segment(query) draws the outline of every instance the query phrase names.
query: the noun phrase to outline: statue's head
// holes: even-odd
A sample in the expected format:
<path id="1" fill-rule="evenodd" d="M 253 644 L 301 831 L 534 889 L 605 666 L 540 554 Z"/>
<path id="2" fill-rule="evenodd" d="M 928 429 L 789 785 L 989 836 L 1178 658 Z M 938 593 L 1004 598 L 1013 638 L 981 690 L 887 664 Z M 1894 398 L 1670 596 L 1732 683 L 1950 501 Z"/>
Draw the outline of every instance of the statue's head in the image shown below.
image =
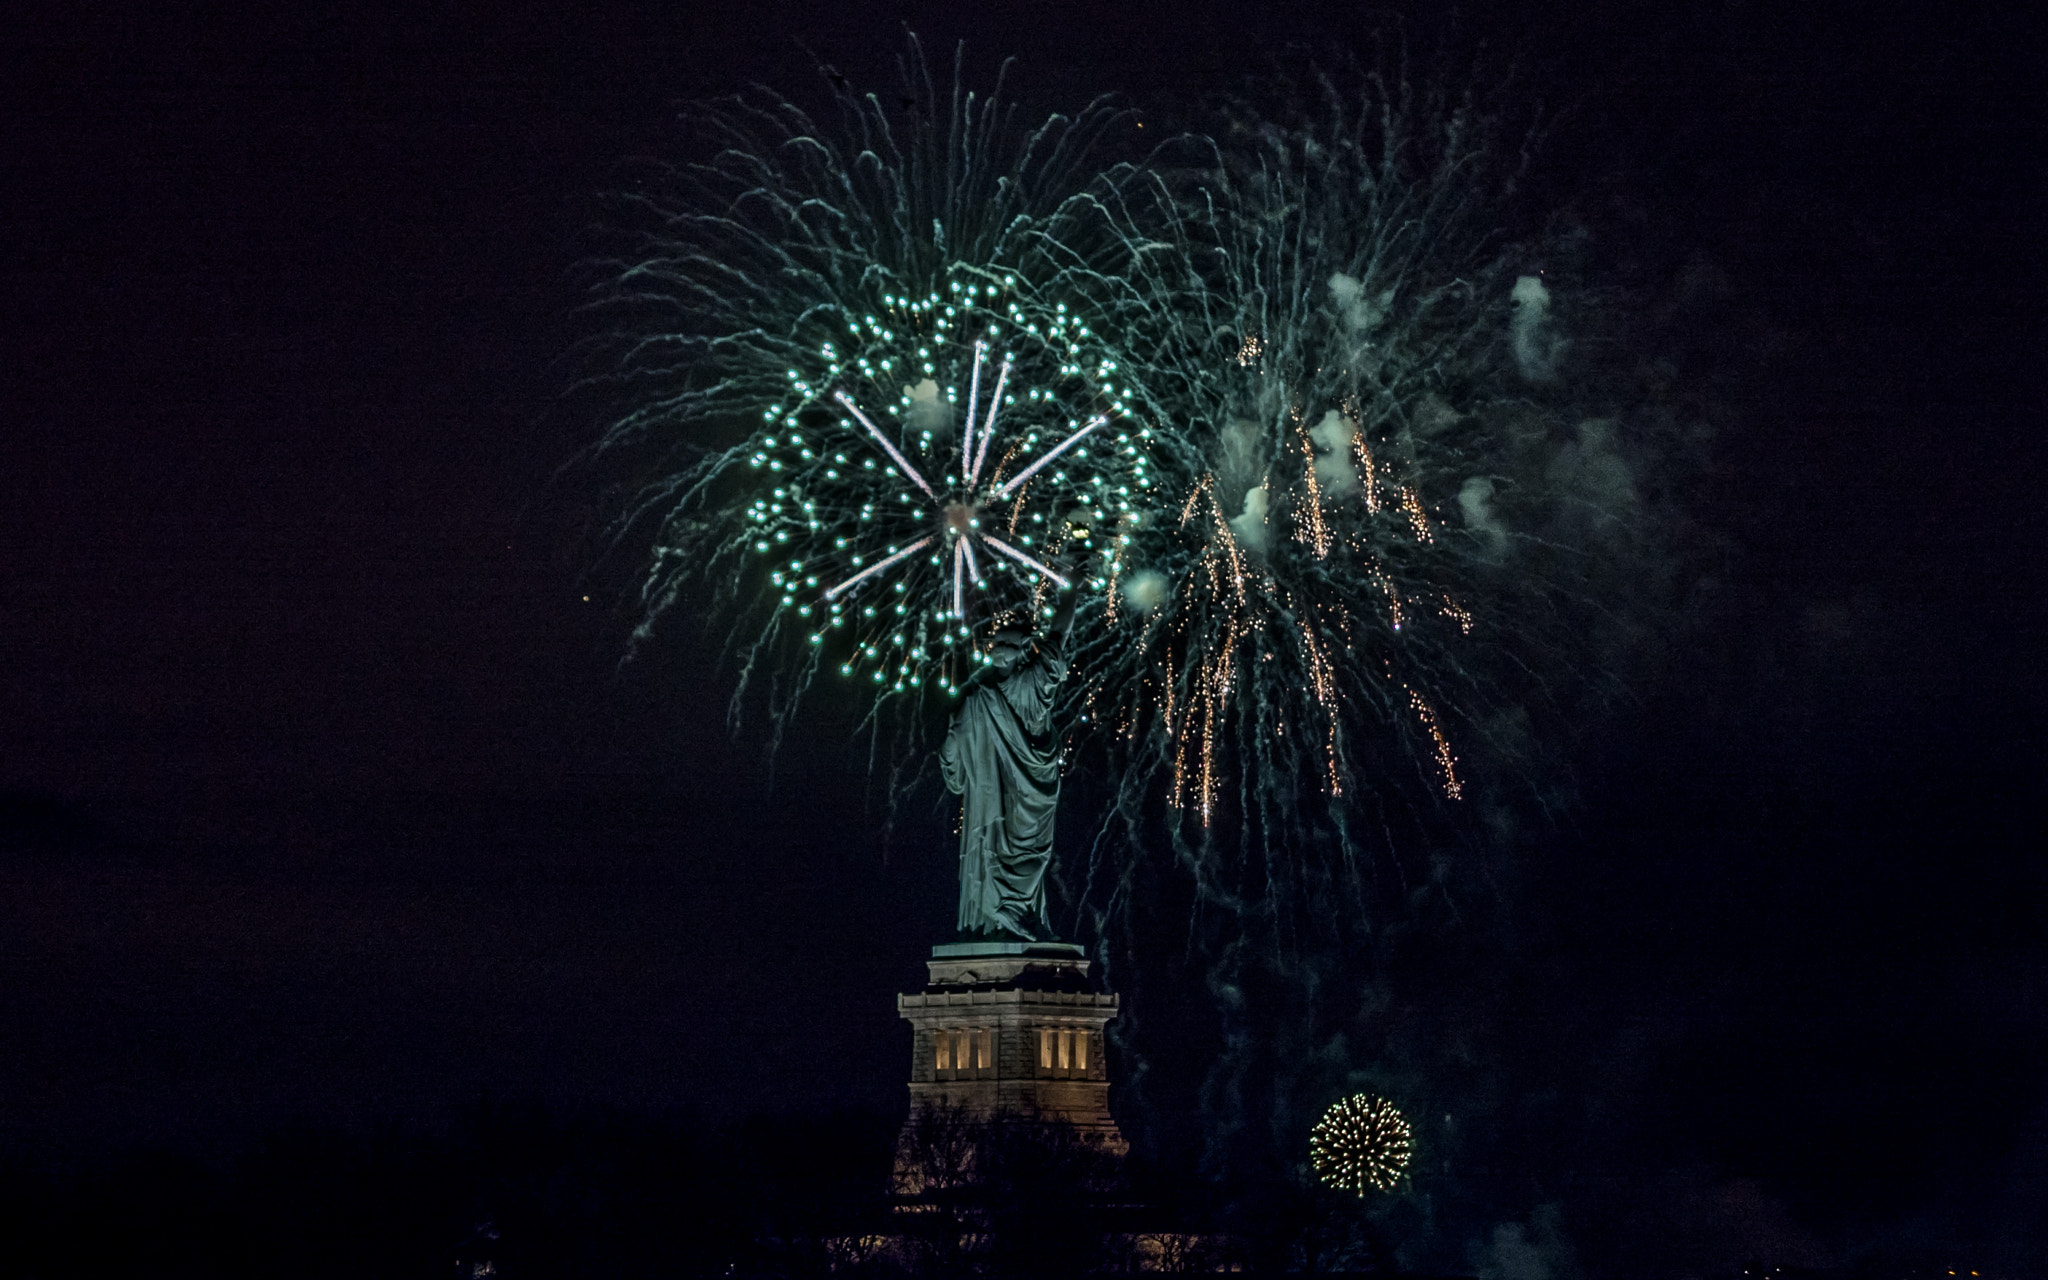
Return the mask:
<path id="1" fill-rule="evenodd" d="M 1012 627 L 1004 627 L 992 633 L 988 640 L 988 651 L 991 659 L 1000 671 L 1011 670 L 1029 649 L 1030 637 L 1026 631 Z"/>

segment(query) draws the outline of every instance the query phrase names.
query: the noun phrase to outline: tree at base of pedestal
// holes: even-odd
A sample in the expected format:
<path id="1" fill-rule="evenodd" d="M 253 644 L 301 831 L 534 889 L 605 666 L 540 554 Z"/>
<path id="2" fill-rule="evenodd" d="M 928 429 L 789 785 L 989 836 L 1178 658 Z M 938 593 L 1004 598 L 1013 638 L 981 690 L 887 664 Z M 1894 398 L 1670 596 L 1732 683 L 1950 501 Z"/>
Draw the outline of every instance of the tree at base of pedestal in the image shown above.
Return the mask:
<path id="1" fill-rule="evenodd" d="M 906 1127 L 897 1152 L 896 1213 L 902 1243 L 937 1274 L 1078 1275 L 1116 1269 L 1119 1238 L 1114 1221 L 1124 1188 L 1122 1155 L 1058 1122 L 972 1119 L 960 1111 L 931 1111 L 915 1117 Z"/>

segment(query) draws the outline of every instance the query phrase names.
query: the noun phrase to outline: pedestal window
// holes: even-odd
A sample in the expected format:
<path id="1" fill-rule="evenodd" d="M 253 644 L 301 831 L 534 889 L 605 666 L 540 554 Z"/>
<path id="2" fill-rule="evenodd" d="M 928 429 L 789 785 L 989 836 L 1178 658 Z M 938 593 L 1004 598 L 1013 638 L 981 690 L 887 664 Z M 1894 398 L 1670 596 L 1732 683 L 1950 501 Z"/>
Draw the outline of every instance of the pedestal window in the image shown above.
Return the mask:
<path id="1" fill-rule="evenodd" d="M 1085 1028 L 1063 1027 L 1041 1027 L 1038 1032 L 1039 1056 L 1039 1075 L 1055 1077 L 1085 1077 L 1088 1071 L 1089 1033 Z"/>
<path id="2" fill-rule="evenodd" d="M 995 1064 L 994 1031 L 990 1028 L 942 1028 L 933 1032 L 935 1075 L 940 1079 L 988 1078 L 993 1076 Z"/>

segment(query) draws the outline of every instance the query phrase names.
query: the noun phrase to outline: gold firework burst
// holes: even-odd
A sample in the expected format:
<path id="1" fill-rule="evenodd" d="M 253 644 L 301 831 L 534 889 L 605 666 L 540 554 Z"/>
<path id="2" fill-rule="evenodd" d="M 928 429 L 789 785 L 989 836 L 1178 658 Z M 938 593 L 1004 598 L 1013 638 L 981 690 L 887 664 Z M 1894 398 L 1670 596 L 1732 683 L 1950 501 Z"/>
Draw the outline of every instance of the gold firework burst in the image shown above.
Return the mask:
<path id="1" fill-rule="evenodd" d="M 1390 1101 L 1363 1092 L 1341 1100 L 1330 1107 L 1311 1132 L 1309 1146 L 1312 1167 L 1327 1185 L 1363 1196 L 1369 1188 L 1388 1191 L 1396 1185 L 1413 1152 L 1413 1133 L 1409 1122 Z"/>

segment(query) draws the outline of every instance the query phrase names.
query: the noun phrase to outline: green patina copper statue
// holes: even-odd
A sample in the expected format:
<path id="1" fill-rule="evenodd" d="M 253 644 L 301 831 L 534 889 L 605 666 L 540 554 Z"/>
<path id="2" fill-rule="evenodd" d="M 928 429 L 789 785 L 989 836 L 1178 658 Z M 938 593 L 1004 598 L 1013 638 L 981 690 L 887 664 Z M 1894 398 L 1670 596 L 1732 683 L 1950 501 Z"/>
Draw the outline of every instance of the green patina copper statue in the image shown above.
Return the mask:
<path id="1" fill-rule="evenodd" d="M 1067 597 L 1046 634 L 1035 642 L 1022 629 L 999 630 L 989 640 L 991 663 L 971 681 L 939 755 L 946 787 L 962 797 L 958 927 L 962 936 L 1017 941 L 1049 941 L 1055 939 L 1045 913 L 1044 879 L 1051 860 L 1059 784 L 1059 739 L 1051 724 L 1052 703 L 1066 672 L 1065 643 L 1073 622 L 1074 596 Z"/>

